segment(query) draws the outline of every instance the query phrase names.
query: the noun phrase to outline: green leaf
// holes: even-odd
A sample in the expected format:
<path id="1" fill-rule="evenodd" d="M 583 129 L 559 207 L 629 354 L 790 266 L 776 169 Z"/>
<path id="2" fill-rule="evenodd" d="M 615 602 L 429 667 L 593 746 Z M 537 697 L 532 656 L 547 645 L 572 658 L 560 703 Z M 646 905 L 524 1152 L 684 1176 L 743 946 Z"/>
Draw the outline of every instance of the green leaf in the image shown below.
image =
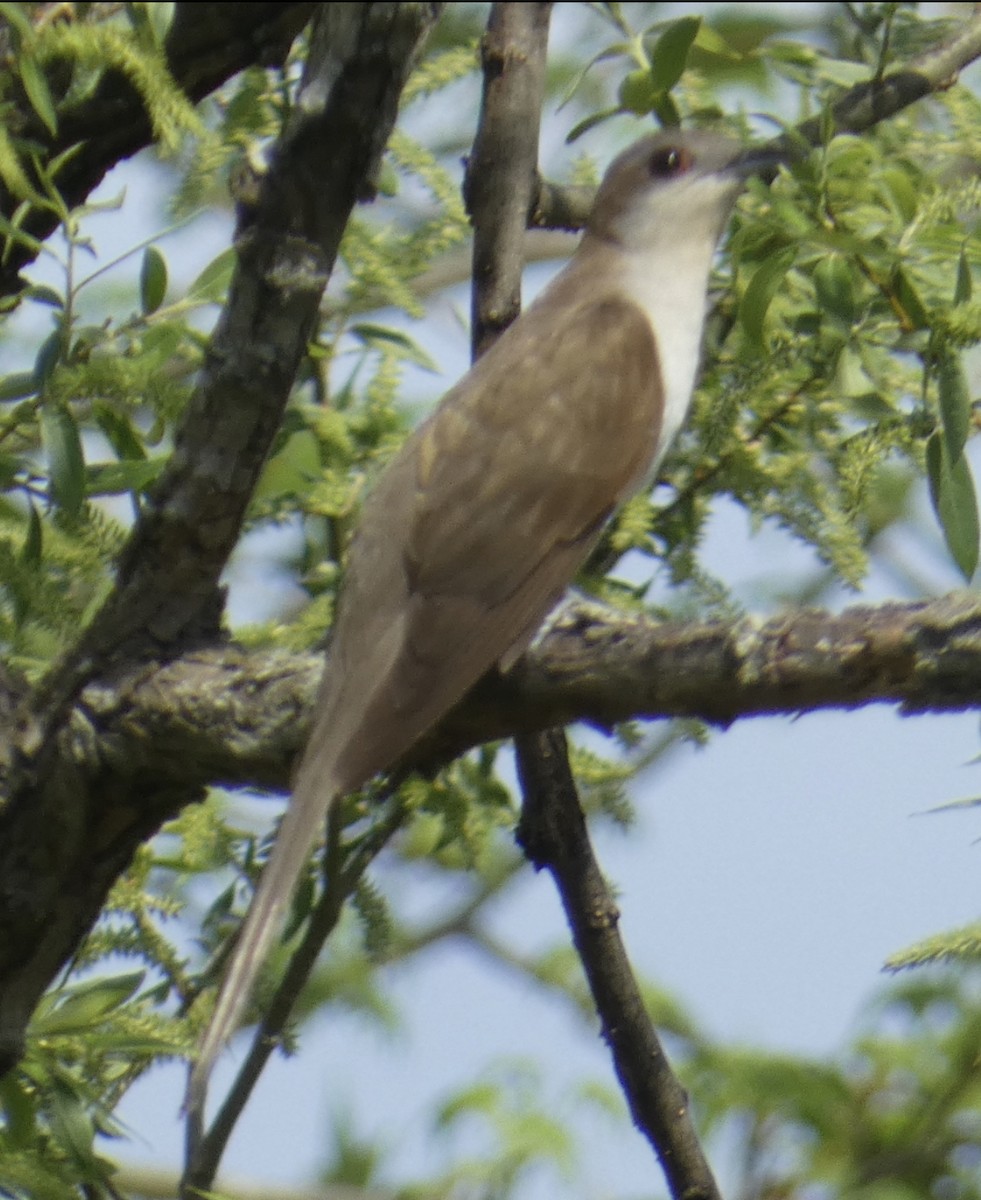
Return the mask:
<path id="1" fill-rule="evenodd" d="M 966 458 L 962 453 L 952 464 L 948 456 L 944 437 L 938 429 L 927 441 L 926 454 L 931 500 L 952 557 L 965 579 L 969 581 L 977 568 L 979 548 L 979 527 L 977 503 L 973 480 Z"/>
<path id="2" fill-rule="evenodd" d="M 158 478 L 167 462 L 167 455 L 147 459 L 125 459 L 116 463 L 93 464 L 86 467 L 85 475 L 86 485 L 85 491 L 88 496 L 121 494 L 144 491 Z"/>
<path id="3" fill-rule="evenodd" d="M 0 402 L 7 402 L 22 399 L 36 394 L 38 390 L 38 385 L 35 371 L 15 373 L 0 379 Z"/>
<path id="4" fill-rule="evenodd" d="M 739 318 L 748 342 L 760 352 L 764 349 L 764 326 L 767 313 L 771 303 L 796 257 L 796 248 L 788 247 L 765 261 L 756 271 L 747 287 L 739 307 Z"/>
<path id="5" fill-rule="evenodd" d="M 31 501 L 29 505 L 28 526 L 27 535 L 21 551 L 21 559 L 27 566 L 36 567 L 41 562 L 43 542 L 41 520 L 35 505 Z"/>
<path id="6" fill-rule="evenodd" d="M 662 126 L 669 128 L 678 128 L 681 123 L 681 114 L 672 97 L 667 93 L 656 93 L 652 109 Z"/>
<path id="7" fill-rule="evenodd" d="M 618 92 L 618 101 L 623 108 L 637 115 L 645 115 L 652 110 L 657 94 L 652 84 L 651 71 L 646 69 L 639 69 L 631 72 L 622 79 Z"/>
<path id="8" fill-rule="evenodd" d="M 149 22 L 153 30 L 157 46 L 162 49 L 174 19 L 175 3 L 155 2 L 146 5 L 145 10 L 149 18 Z"/>
<path id="9" fill-rule="evenodd" d="M 18 68 L 25 91 L 33 109 L 53 137 L 57 135 L 58 119 L 53 99 L 45 76 L 37 61 L 33 56 L 21 54 Z"/>
<path id="10" fill-rule="evenodd" d="M 174 3 L 151 3 L 127 4 L 127 15 L 142 45 L 150 44 L 163 51 L 166 35 L 172 23 L 175 7 Z"/>
<path id="11" fill-rule="evenodd" d="M 566 144 L 571 144 L 588 131 L 611 118 L 621 114 L 624 109 L 620 106 L 605 109 L 592 114 L 576 124 L 566 136 Z"/>
<path id="12" fill-rule="evenodd" d="M 29 1036 L 33 1038 L 47 1037 L 82 1032 L 101 1022 L 109 1014 L 131 999 L 143 982 L 146 972 L 136 971 L 128 974 L 86 982 L 80 985 L 52 1010 L 35 1018 L 29 1026 Z"/>
<path id="13" fill-rule="evenodd" d="M 842 87 L 847 88 L 866 81 L 869 73 L 869 67 L 863 62 L 855 62 L 850 60 L 819 56 L 818 61 L 818 66 L 820 77 Z"/>
<path id="14" fill-rule="evenodd" d="M 766 57 L 777 63 L 783 63 L 810 69 L 816 64 L 818 57 L 817 51 L 804 43 L 796 41 L 769 40 L 763 47 L 763 52 Z"/>
<path id="15" fill-rule="evenodd" d="M 6 1133 L 15 1146 L 27 1148 L 33 1142 L 37 1126 L 36 1115 L 36 1105 L 25 1084 L 14 1072 L 9 1072 L 0 1082 L 0 1105 L 4 1118 L 3 1124 Z"/>
<path id="16" fill-rule="evenodd" d="M 572 98 L 589 72 L 596 64 L 618 57 L 629 56 L 631 49 L 630 44 L 625 42 L 610 45 L 597 53 L 579 70 L 575 73 L 571 81 L 565 89 L 558 107 L 560 111 Z"/>
<path id="17" fill-rule="evenodd" d="M 188 291 L 189 298 L 201 301 L 219 302 L 227 290 L 236 263 L 236 253 L 233 247 L 229 247 L 208 264 L 191 285 Z"/>
<path id="18" fill-rule="evenodd" d="M 109 213 L 121 210 L 126 199 L 126 190 L 124 186 L 120 191 L 109 197 L 96 201 L 91 199 L 74 209 L 75 215 L 86 215 L 98 213 Z"/>
<path id="19" fill-rule="evenodd" d="M 733 46 L 715 29 L 703 23 L 701 23 L 693 42 L 694 46 L 708 54 L 730 60 L 741 60 L 745 55 Z"/>
<path id="20" fill-rule="evenodd" d="M 955 463 L 961 455 L 969 433 L 972 407 L 968 383 L 960 356 L 956 351 L 947 348 L 941 357 L 937 369 L 939 401 L 946 449 L 950 462 Z"/>
<path id="21" fill-rule="evenodd" d="M 835 388 L 842 396 L 853 398 L 869 397 L 876 395 L 876 385 L 866 370 L 860 354 L 853 346 L 846 345 L 839 356 L 835 372 L 834 381 Z"/>
<path id="22" fill-rule="evenodd" d="M 36 356 L 33 375 L 35 391 L 43 391 L 46 384 L 58 363 L 62 353 L 62 333 L 60 328 L 52 332 L 41 345 Z"/>
<path id="23" fill-rule="evenodd" d="M 178 354 L 185 337 L 186 329 L 182 323 L 173 321 L 161 321 L 151 325 L 146 331 L 142 338 L 142 344 L 146 353 L 154 355 L 161 364 Z"/>
<path id="24" fill-rule="evenodd" d="M 52 287 L 44 284 L 31 284 L 21 293 L 24 298 L 31 299 L 39 303 L 62 309 L 64 305 L 64 298 L 62 294 Z"/>
<path id="25" fill-rule="evenodd" d="M 915 218 L 921 197 L 918 192 L 914 181 L 906 171 L 897 168 L 885 170 L 881 175 L 880 185 L 892 201 L 903 220 L 907 224 Z"/>
<path id="26" fill-rule="evenodd" d="M 855 308 L 852 283 L 852 273 L 849 264 L 839 255 L 831 254 L 820 258 L 814 270 L 814 282 L 818 301 L 822 309 L 840 320 L 847 325 L 851 325 L 855 318 Z"/>
<path id="27" fill-rule="evenodd" d="M 972 298 L 973 290 L 973 282 L 970 264 L 967 257 L 966 250 L 962 248 L 958 261 L 956 281 L 953 303 L 956 305 L 968 302 Z"/>
<path id="28" fill-rule="evenodd" d="M 908 319 L 910 330 L 926 329 L 929 325 L 929 317 L 926 307 L 921 298 L 918 291 L 902 267 L 897 266 L 893 272 L 891 281 L 894 294 L 905 315 Z"/>
<path id="29" fill-rule="evenodd" d="M 84 1178 L 88 1178 L 97 1172 L 98 1162 L 93 1149 L 95 1130 L 91 1117 L 78 1096 L 64 1085 L 51 1089 L 49 1109 L 52 1131 L 58 1149 L 65 1154 Z"/>
<path id="30" fill-rule="evenodd" d="M 42 441 L 47 455 L 49 465 L 51 498 L 56 505 L 70 515 L 77 515 L 85 498 L 85 463 L 79 431 L 73 415 L 66 406 L 48 404 L 42 409 L 41 418 Z"/>
<path id="31" fill-rule="evenodd" d="M 404 358 L 433 373 L 439 373 L 438 364 L 409 336 L 402 331 L 374 323 L 361 322 L 350 327 L 350 332 L 367 346 L 376 346 L 380 343 L 385 343 L 399 347 L 403 352 Z"/>
<path id="32" fill-rule="evenodd" d="M 0 491 L 9 489 L 24 467 L 24 460 L 17 454 L 0 454 Z"/>
<path id="33" fill-rule="evenodd" d="M 156 311 L 162 303 L 167 289 L 168 273 L 165 257 L 156 246 L 151 245 L 145 249 L 141 265 L 140 278 L 140 287 L 141 307 L 145 316 Z"/>
<path id="34" fill-rule="evenodd" d="M 665 93 L 671 90 L 679 81 L 685 69 L 689 53 L 701 26 L 701 17 L 685 16 L 670 24 L 660 37 L 652 54 L 650 77 L 651 86 L 655 93 Z"/>
<path id="35" fill-rule="evenodd" d="M 969 925 L 930 936 L 898 953 L 889 956 L 884 963 L 885 969 L 892 972 L 939 962 L 961 961 L 966 969 L 977 964 L 981 955 L 981 923 L 976 922 Z"/>
<path id="36" fill-rule="evenodd" d="M 13 245 L 18 244 L 23 245 L 35 255 L 42 250 L 42 242 L 20 228 L 17 220 L 12 221 L 0 213 L 0 233 L 9 245 L 4 249 L 3 262 L 6 262 Z M 20 206 L 28 211 L 30 206 Z"/>
<path id="37" fill-rule="evenodd" d="M 128 414 L 120 411 L 105 403 L 96 402 L 93 406 L 93 414 L 99 427 L 110 443 L 114 452 L 121 460 L 142 460 L 146 458 L 146 452 L 143 441 Z"/>
<path id="38" fill-rule="evenodd" d="M 22 45 L 31 45 L 35 39 L 35 32 L 23 4 L 6 2 L 0 4 L 0 14 L 14 29 L 21 40 Z"/>
<path id="39" fill-rule="evenodd" d="M 301 429 L 289 437 L 284 446 L 267 461 L 253 494 L 253 502 L 276 499 L 291 495 L 303 495 L 310 489 L 312 482 L 320 478 L 323 473 L 319 444 L 315 436 L 309 430 Z"/>

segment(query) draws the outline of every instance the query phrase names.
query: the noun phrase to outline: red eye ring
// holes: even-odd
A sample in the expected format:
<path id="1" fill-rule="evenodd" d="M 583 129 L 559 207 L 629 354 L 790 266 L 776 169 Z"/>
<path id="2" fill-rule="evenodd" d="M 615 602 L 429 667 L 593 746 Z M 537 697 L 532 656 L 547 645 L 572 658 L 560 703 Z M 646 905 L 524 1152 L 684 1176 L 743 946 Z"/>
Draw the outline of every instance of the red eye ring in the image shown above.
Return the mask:
<path id="1" fill-rule="evenodd" d="M 692 167 L 694 161 L 691 152 L 685 147 L 669 145 L 654 151 L 648 162 L 648 168 L 652 176 L 658 178 L 668 178 L 685 173 Z"/>

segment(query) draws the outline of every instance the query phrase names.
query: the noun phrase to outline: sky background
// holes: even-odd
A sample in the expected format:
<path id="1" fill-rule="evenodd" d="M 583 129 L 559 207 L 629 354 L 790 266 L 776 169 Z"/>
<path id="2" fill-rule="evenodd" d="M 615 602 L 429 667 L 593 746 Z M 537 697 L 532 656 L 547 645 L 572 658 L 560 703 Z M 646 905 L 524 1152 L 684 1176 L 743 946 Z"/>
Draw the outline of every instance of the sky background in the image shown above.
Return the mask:
<path id="1" fill-rule="evenodd" d="M 925 815 L 932 806 L 981 792 L 977 715 L 903 718 L 887 708 L 746 721 L 711 737 L 708 747 L 682 746 L 631 789 L 639 820 L 626 835 L 605 828 L 597 837 L 602 863 L 619 894 L 623 935 L 637 969 L 677 996 L 712 1035 L 721 1039 L 810 1055 L 834 1054 L 854 1031 L 862 1005 L 881 984 L 883 959 L 920 938 L 976 919 L 978 910 L 979 816 L 973 811 Z M 273 1059 L 225 1157 L 226 1176 L 273 1183 L 305 1184 L 323 1158 L 330 1116 L 344 1112 L 359 1135 L 382 1135 L 400 1173 L 427 1173 L 439 1147 L 429 1123 L 434 1104 L 471 1080 L 495 1077 L 526 1056 L 540 1064 L 545 1111 L 568 1112 L 583 1080 L 613 1081 L 604 1046 L 579 1015 L 478 955 L 450 943 L 385 976 L 405 1023 L 398 1036 L 336 1012 L 308 1027 L 298 1059 Z M 751 532 L 741 511 L 726 505 L 716 512 L 705 549 L 705 564 L 753 609 L 789 572 L 815 569 L 810 553 L 774 528 Z M 664 1193 L 648 1147 L 630 1128 L 587 1106 L 573 1117 L 588 1149 L 581 1194 L 625 1197 Z M 154 1071 L 130 1093 L 119 1114 L 135 1133 L 132 1142 L 112 1148 L 123 1160 L 176 1168 L 183 1144 L 179 1116 L 184 1070 L 170 1065 Z M 163 187 L 169 173 L 143 156 L 113 171 L 98 195 L 127 194 L 122 210 L 87 222 L 99 253 L 109 259 L 165 225 Z M 566 940 L 564 922 L 550 881 L 529 872 L 492 913 L 491 929 L 521 949 L 537 950 Z M 283 602 L 282 581 L 267 540 L 245 543 L 229 575 L 235 619 L 255 620 Z M 447 387 L 466 366 L 467 339 L 459 320 L 463 292 L 435 297 L 425 321 L 412 332 L 445 366 Z M 171 265 L 173 295 L 229 242 L 229 219 L 211 214 L 162 244 Z M 893 547 L 942 591 L 959 584 L 933 533 L 928 501 L 920 494 L 923 530 Z M 398 882 L 400 911 L 434 913 L 446 899 L 430 879 L 405 880 Z M 555 170 L 570 157 L 560 144 L 567 124 L 551 112 L 546 122 L 544 160 Z M 910 598 L 886 571 L 875 570 L 860 599 Z M 527 1197 L 556 1195 L 556 1177 L 544 1174 L 528 1179 Z M 19 317 L 23 346 L 47 317 L 35 307 Z M 613 153 L 607 136 L 592 136 L 583 144 L 604 166 Z M 527 300 L 555 268 L 538 267 L 530 274 Z M 0 359 L 4 370 L 19 368 L 14 341 Z M 112 278 L 129 288 L 139 257 Z M 51 281 L 53 265 L 40 262 L 30 277 Z M 230 1075 L 231 1054 L 218 1071 L 215 1096 Z M 836 592 L 829 601 L 836 608 L 858 597 Z M 615 133 L 621 142 L 635 134 L 622 123 Z"/>

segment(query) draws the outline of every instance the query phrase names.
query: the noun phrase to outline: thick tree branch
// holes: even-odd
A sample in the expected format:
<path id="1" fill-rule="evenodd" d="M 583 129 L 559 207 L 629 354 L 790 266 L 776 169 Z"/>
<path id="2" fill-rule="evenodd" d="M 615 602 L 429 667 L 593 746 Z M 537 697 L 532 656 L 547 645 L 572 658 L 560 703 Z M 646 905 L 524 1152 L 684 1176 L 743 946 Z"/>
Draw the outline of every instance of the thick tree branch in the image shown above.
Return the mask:
<path id="1" fill-rule="evenodd" d="M 187 655 L 162 667 L 133 668 L 87 687 L 63 741 L 62 767 L 43 792 L 4 827 L 13 831 L 0 838 L 0 867 L 4 904 L 0 914 L 0 1012 L 20 1033 L 37 996 L 94 917 L 106 887 L 127 862 L 136 844 L 209 782 L 287 788 L 291 760 L 302 743 L 322 666 L 320 656 L 252 653 L 221 646 Z M 852 608 L 836 616 L 810 610 L 758 621 L 664 624 L 571 604 L 507 677 L 487 677 L 413 756 L 412 763 L 427 769 L 480 742 L 581 720 L 605 727 L 630 718 L 688 716 L 724 725 L 739 717 L 893 703 L 905 713 L 981 708 L 981 600 L 967 592 L 927 603 Z"/>
<path id="2" fill-rule="evenodd" d="M 764 620 L 663 623 L 580 602 L 567 603 L 542 637 L 506 677 L 493 674 L 484 679 L 411 758 L 412 765 L 429 766 L 486 741 L 583 721 L 605 729 L 630 719 L 694 718 L 725 727 L 737 718 L 857 708 L 876 703 L 895 704 L 903 714 L 981 709 L 981 599 L 966 591 L 929 602 L 852 607 L 835 616 L 818 610 L 796 611 Z M 216 783 L 286 789 L 290 763 L 303 742 L 323 664 L 321 655 L 254 652 L 220 646 L 194 652 L 157 669 L 138 669 L 87 687 L 74 717 L 72 742 L 78 770 L 154 777 L 172 789 Z"/>
<path id="3" fill-rule="evenodd" d="M 242 517 L 268 452 L 318 316 L 320 300 L 355 200 L 368 194 L 396 114 L 398 98 L 420 40 L 436 18 L 437 6 L 425 4 L 347 4 L 320 8 L 314 27 L 310 53 L 296 106 L 260 187 L 257 203 L 237 237 L 238 262 L 227 303 L 209 345 L 203 376 L 178 430 L 174 453 L 146 511 L 122 554 L 113 595 L 88 628 L 79 647 L 40 694 L 44 705 L 75 690 L 81 678 L 98 673 L 109 659 L 164 653 L 218 621 L 217 580 L 239 536 Z"/>
<path id="4" fill-rule="evenodd" d="M 209 4 L 178 2 L 165 44 L 166 63 L 177 84 L 196 103 L 245 67 L 256 64 L 275 66 L 284 62 L 293 41 L 309 19 L 316 5 L 309 3 L 237 3 Z M 152 143 L 151 123 L 138 93 L 121 72 L 108 71 L 93 95 L 61 114 L 57 133 L 53 137 L 25 99 L 18 113 L 7 118 L 10 129 L 40 147 L 47 162 L 74 146 L 84 148 L 67 160 L 57 176 L 60 191 L 69 209 L 82 203 L 114 165 Z M 15 295 L 24 287 L 18 272 L 36 256 L 21 240 L 12 242 L 0 268 L 0 296 Z M 43 241 L 56 227 L 59 219 L 51 211 L 35 208 L 21 227 L 31 236 Z M 0 203 L 0 214 L 10 221 L 19 202 L 17 198 L 4 194 Z"/>
<path id="5" fill-rule="evenodd" d="M 942 42 L 883 75 L 881 79 L 873 79 L 848 89 L 831 108 L 835 131 L 860 133 L 889 118 L 930 93 L 945 90 L 954 85 L 960 72 L 981 56 L 981 12 L 976 11 L 968 20 L 958 20 L 956 32 Z M 820 145 L 822 138 L 822 118 L 816 117 L 800 126 L 796 133 L 811 145 Z"/>
<path id="6" fill-rule="evenodd" d="M 582 720 L 605 728 L 630 718 L 695 717 L 724 726 L 741 715 L 787 714 L 891 702 L 904 713 L 956 711 L 981 707 L 981 599 L 967 592 L 926 603 L 851 608 L 836 616 L 810 610 L 766 620 L 665 624 L 581 604 L 569 605 L 507 677 L 487 677 L 405 765 L 431 769 L 467 748 L 486 741 Z M 63 741 L 64 767 L 38 800 L 38 820 L 29 829 L 25 809 L 10 835 L 0 838 L 0 878 L 4 891 L 0 945 L 0 1014 L 26 1021 L 37 995 L 93 919 L 106 886 L 126 864 L 136 844 L 209 782 L 288 789 L 290 764 L 304 739 L 323 663 L 319 655 L 251 652 L 220 645 L 158 667 L 133 668 L 87 687 Z"/>
<path id="7" fill-rule="evenodd" d="M 61 728 L 68 710 L 86 682 L 113 669 L 125 671 L 139 658 L 176 653 L 177 644 L 216 633 L 220 602 L 217 579 L 237 539 L 244 510 L 278 425 L 311 331 L 340 238 L 356 199 L 367 193 L 396 115 L 398 99 L 421 41 L 437 17 L 438 4 L 375 4 L 321 5 L 297 104 L 260 190 L 257 204 L 238 240 L 239 261 L 228 301 L 211 341 L 203 374 L 177 435 L 174 454 L 146 512 L 136 526 L 122 556 L 115 590 L 66 661 L 52 674 L 9 733 L 5 749 L 6 801 L 0 820 L 0 1069 L 16 1059 L 28 1015 L 51 978 L 93 921 L 107 891 L 138 845 L 177 804 L 194 798 L 194 793 L 169 794 L 157 777 L 100 778 L 79 772 L 73 730 Z"/>

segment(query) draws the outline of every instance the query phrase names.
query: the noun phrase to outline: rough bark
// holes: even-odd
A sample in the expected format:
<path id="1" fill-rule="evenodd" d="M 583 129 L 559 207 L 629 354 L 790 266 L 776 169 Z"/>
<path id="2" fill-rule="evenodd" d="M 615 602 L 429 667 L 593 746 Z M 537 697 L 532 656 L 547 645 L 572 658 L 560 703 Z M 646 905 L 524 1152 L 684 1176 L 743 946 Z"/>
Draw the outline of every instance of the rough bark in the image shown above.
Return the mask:
<path id="1" fill-rule="evenodd" d="M 435 4 L 334 4 L 319 7 L 299 99 L 237 240 L 238 262 L 229 297 L 209 346 L 202 378 L 182 420 L 171 461 L 123 551 L 113 592 L 72 651 L 10 721 L 2 750 L 4 798 L 0 824 L 0 1070 L 17 1060 L 27 1019 L 39 996 L 94 920 L 107 891 L 136 848 L 175 808 L 200 796 L 199 785 L 127 768 L 121 774 L 103 770 L 103 748 L 78 744 L 79 726 L 67 718 L 85 683 L 177 654 L 180 647 L 217 633 L 221 602 L 217 580 L 238 538 L 243 513 L 276 432 L 352 207 L 357 199 L 371 193 L 376 168 L 395 119 L 399 97 L 419 46 L 440 11 Z"/>
<path id="2" fill-rule="evenodd" d="M 310 3 L 235 3 L 207 4 L 178 2 L 164 47 L 167 65 L 176 82 L 195 103 L 205 97 L 245 67 L 257 63 L 272 67 L 285 61 L 292 42 L 310 18 L 316 6 Z M 113 166 L 152 143 L 152 126 L 137 91 L 121 72 L 108 71 L 93 94 L 60 117 L 57 134 L 52 135 L 25 99 L 16 112 L 6 117 L 10 131 L 38 145 L 45 160 L 57 157 L 71 147 L 82 146 L 59 172 L 58 185 L 69 208 L 82 203 Z M 18 272 L 36 256 L 23 242 L 14 242 L 0 267 L 0 296 L 16 295 L 24 284 Z M 58 215 L 48 210 L 34 209 L 23 224 L 23 231 L 42 241 L 58 226 Z M 0 215 L 9 220 L 18 206 L 19 200 L 5 193 L 0 199 Z"/>

